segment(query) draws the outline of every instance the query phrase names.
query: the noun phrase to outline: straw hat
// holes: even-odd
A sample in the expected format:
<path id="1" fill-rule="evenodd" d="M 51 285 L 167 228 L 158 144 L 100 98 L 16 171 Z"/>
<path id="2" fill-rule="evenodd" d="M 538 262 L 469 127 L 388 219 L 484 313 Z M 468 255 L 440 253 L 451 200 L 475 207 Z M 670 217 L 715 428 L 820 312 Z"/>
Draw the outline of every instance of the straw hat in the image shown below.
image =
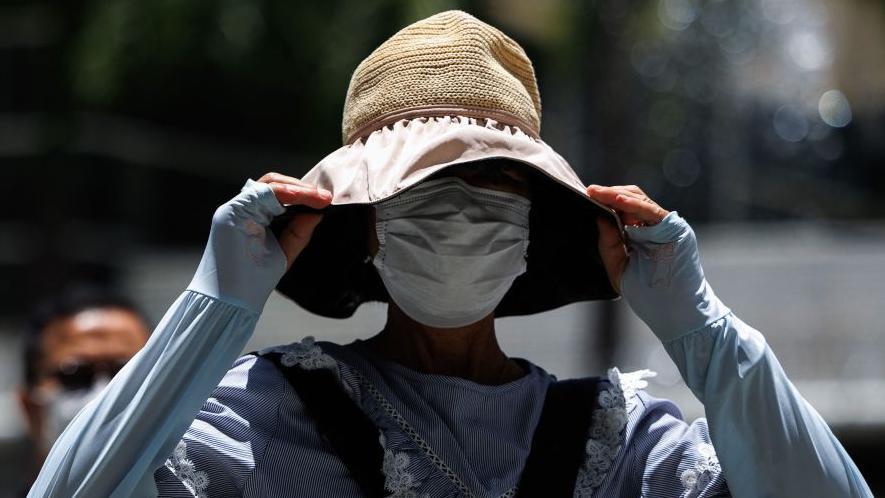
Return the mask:
<path id="1" fill-rule="evenodd" d="M 352 76 L 344 106 L 342 133 L 345 145 L 373 130 L 408 117 L 454 114 L 490 118 L 520 127 L 538 137 L 540 129 L 541 101 L 532 64 L 521 47 L 499 30 L 462 11 L 447 11 L 407 26 L 382 44 L 358 65 Z"/>
<path id="2" fill-rule="evenodd" d="M 523 315 L 547 310 L 578 301 L 616 298 L 598 253 L 595 217 L 600 214 L 612 216 L 624 228 L 613 211 L 588 197 L 583 183 L 566 161 L 540 138 L 541 104 L 532 64 L 520 46 L 497 29 L 462 11 L 449 11 L 421 20 L 399 31 L 370 54 L 353 72 L 344 107 L 342 133 L 345 145 L 324 158 L 301 179 L 332 191 L 333 199 L 311 241 L 276 288 L 312 313 L 341 319 L 350 316 L 365 301 L 389 301 L 389 297 L 368 255 L 369 211 L 371 205 L 390 198 L 429 177 L 457 165 L 469 166 L 506 161 L 521 163 L 530 173 L 532 190 L 527 271 L 516 280 L 495 311 L 496 316 Z M 271 225 L 278 234 L 293 214 L 306 208 L 293 205 Z"/>

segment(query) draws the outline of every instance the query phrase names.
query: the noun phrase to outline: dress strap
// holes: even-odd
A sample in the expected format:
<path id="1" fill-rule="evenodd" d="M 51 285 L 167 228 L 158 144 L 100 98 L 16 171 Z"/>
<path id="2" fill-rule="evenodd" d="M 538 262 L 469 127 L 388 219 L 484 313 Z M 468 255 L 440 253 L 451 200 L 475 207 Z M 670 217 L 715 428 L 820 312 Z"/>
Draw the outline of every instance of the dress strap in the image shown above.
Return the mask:
<path id="1" fill-rule="evenodd" d="M 548 388 L 541 416 L 532 439 L 532 446 L 521 477 L 516 496 L 520 498 L 541 496 L 550 497 L 573 497 L 578 472 L 585 458 L 585 445 L 601 385 L 599 378 L 585 378 L 553 382 Z"/>
<path id="2" fill-rule="evenodd" d="M 350 472 L 367 498 L 384 497 L 383 449 L 379 441 L 379 431 L 374 424 L 341 387 L 334 374 L 326 369 L 306 370 L 296 365 L 288 367 L 281 363 L 282 354 L 274 352 L 259 355 L 272 361 L 289 382 L 318 428 L 323 437 L 331 446 Z"/>

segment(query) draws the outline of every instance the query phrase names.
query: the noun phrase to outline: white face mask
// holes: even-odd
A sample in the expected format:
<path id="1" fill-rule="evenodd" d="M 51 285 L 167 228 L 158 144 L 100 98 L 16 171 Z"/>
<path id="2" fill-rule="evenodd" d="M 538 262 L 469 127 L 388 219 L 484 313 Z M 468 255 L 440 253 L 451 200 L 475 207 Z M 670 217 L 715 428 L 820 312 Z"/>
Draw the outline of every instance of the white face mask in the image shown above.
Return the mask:
<path id="1" fill-rule="evenodd" d="M 464 326 L 478 321 L 493 311 L 517 277 L 526 271 L 530 201 L 521 195 L 473 186 L 458 177 L 447 177 L 419 184 L 395 197 L 376 204 L 376 231 L 380 247 L 373 261 L 391 298 L 406 315 L 418 322 L 430 326 L 447 328 Z"/>
<path id="2" fill-rule="evenodd" d="M 42 395 L 42 401 L 44 408 L 43 440 L 48 450 L 74 418 L 78 412 L 100 393 L 108 384 L 111 380 L 107 376 L 97 377 L 91 387 L 73 390 L 59 389 L 49 394 Z"/>

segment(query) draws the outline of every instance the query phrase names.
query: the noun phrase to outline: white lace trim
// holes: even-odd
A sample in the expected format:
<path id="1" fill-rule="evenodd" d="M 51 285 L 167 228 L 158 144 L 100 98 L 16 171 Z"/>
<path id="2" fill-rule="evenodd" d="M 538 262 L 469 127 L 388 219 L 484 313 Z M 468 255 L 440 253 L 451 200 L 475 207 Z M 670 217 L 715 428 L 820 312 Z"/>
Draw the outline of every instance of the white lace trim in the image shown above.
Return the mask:
<path id="1" fill-rule="evenodd" d="M 454 484 L 465 498 L 472 498 L 476 495 L 463 483 L 455 472 L 435 453 L 431 447 L 404 418 L 372 383 L 358 372 L 352 371 L 360 385 L 378 404 L 382 411 L 397 423 L 400 428 L 424 454 L 436 468 Z"/>
<path id="2" fill-rule="evenodd" d="M 340 384 L 351 397 L 359 404 L 361 403 L 352 386 L 342 379 L 337 360 L 324 352 L 320 346 L 316 345 L 314 337 L 308 335 L 299 343 L 289 344 L 280 359 L 282 365 L 290 368 L 296 365 L 307 370 L 326 368 L 332 370 L 336 375 Z M 435 454 L 430 447 L 393 407 L 371 382 L 356 370 L 350 370 L 360 387 L 370 393 L 385 413 L 392 417 L 430 459 L 468 498 L 474 496 L 471 492 L 445 464 Z M 384 448 L 384 458 L 382 470 L 386 476 L 385 487 L 388 491 L 392 491 L 395 498 L 422 498 L 427 495 L 418 495 L 412 488 L 419 486 L 421 482 L 415 482 L 413 476 L 403 470 L 410 464 L 410 456 L 401 452 L 394 453 L 386 449 L 386 439 L 382 439 L 381 443 Z M 507 495 L 500 498 L 509 498 Z M 383 433 L 379 437 L 384 438 Z"/>
<path id="3" fill-rule="evenodd" d="M 696 498 L 706 488 L 717 474 L 721 473 L 721 467 L 713 446 L 708 443 L 703 443 L 697 446 L 697 450 L 699 457 L 693 468 L 688 469 L 683 472 L 681 476 L 681 480 L 684 487 L 684 492 L 683 496 L 686 498 Z"/>
<path id="4" fill-rule="evenodd" d="M 184 485 L 196 498 L 208 498 L 206 491 L 209 485 L 209 478 L 206 472 L 196 470 L 193 461 L 187 458 L 187 446 L 185 440 L 179 441 L 174 450 L 172 457 L 166 460 L 165 465 Z"/>
<path id="5" fill-rule="evenodd" d="M 643 379 L 655 376 L 656 373 L 647 369 L 623 374 L 616 368 L 612 368 L 607 372 L 611 387 L 600 392 L 598 399 L 599 406 L 592 414 L 590 435 L 585 447 L 586 458 L 579 471 L 574 494 L 574 498 L 589 498 L 602 483 L 611 467 L 621 447 L 621 435 L 627 424 L 628 416 L 637 405 L 637 391 L 646 387 L 648 383 Z"/>
<path id="6" fill-rule="evenodd" d="M 460 478 L 435 452 L 432 448 L 404 418 L 372 383 L 361 374 L 354 370 L 352 373 L 362 389 L 368 393 L 377 402 L 380 409 L 396 423 L 406 436 L 420 449 L 423 454 L 459 491 L 462 498 L 475 498 L 475 494 Z M 501 494 L 498 498 L 514 498 L 518 487 L 514 487 Z M 385 469 L 385 475 L 389 475 Z M 416 487 L 420 484 L 412 484 Z"/>
<path id="7" fill-rule="evenodd" d="M 619 386 L 622 393 L 624 401 L 624 407 L 629 414 L 637 406 L 637 391 L 647 388 L 648 382 L 644 379 L 654 377 L 658 374 L 648 369 L 645 369 L 633 372 L 621 373 L 618 368 L 614 367 L 608 371 L 608 377 L 613 386 Z"/>
<path id="8" fill-rule="evenodd" d="M 392 132 L 399 128 L 417 128 L 419 124 L 428 127 L 435 127 L 444 126 L 448 128 L 453 125 L 478 126 L 499 131 L 518 138 L 538 143 L 543 143 L 541 139 L 526 133 L 520 126 L 505 124 L 491 118 L 478 118 L 455 114 L 439 116 L 405 118 L 385 125 L 372 132 L 364 138 L 359 138 L 347 147 L 352 147 L 358 144 L 366 144 L 372 135 L 382 135 Z"/>
<path id="9" fill-rule="evenodd" d="M 300 342 L 289 345 L 280 360 L 281 364 L 288 367 L 298 366 L 306 370 L 326 369 L 330 369 L 337 372 L 337 361 L 324 352 L 319 346 L 315 344 L 315 338 L 311 336 L 307 336 Z"/>
<path id="10" fill-rule="evenodd" d="M 385 476 L 384 489 L 393 493 L 388 498 L 430 498 L 427 494 L 418 494 L 415 490 L 421 483 L 415 480 L 413 475 L 406 470 L 411 461 L 409 455 L 404 452 L 394 452 L 386 447 L 386 438 L 382 432 L 379 436 L 379 441 L 384 451 L 383 465 L 382 470 Z"/>

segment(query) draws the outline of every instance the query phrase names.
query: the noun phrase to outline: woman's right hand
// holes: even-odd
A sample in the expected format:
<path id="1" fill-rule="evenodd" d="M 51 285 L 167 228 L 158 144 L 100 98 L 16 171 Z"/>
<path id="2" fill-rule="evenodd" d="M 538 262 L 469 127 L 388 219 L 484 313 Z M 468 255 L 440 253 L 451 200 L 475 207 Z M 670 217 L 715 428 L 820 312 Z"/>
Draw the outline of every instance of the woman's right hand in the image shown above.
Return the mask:
<path id="1" fill-rule="evenodd" d="M 218 208 L 214 214 L 208 243 L 194 278 L 188 288 L 206 295 L 227 301 L 260 313 L 269 295 L 295 259 L 309 242 L 314 229 L 322 219 L 322 214 L 302 213 L 294 216 L 278 240 L 269 228 L 271 220 L 285 211 L 284 205 L 301 204 L 318 209 L 329 206 L 332 196 L 330 192 L 294 178 L 276 173 L 267 173 L 257 181 L 249 180 L 238 195 Z"/>
<path id="2" fill-rule="evenodd" d="M 299 204 L 318 209 L 328 206 L 333 198 L 331 192 L 296 178 L 277 173 L 271 172 L 262 176 L 257 182 L 268 184 L 278 201 L 283 205 L 292 205 Z M 279 236 L 278 241 L 287 261 L 287 269 L 291 267 L 294 261 L 309 242 L 313 231 L 322 219 L 323 214 L 302 213 L 293 217 L 292 219 Z"/>

